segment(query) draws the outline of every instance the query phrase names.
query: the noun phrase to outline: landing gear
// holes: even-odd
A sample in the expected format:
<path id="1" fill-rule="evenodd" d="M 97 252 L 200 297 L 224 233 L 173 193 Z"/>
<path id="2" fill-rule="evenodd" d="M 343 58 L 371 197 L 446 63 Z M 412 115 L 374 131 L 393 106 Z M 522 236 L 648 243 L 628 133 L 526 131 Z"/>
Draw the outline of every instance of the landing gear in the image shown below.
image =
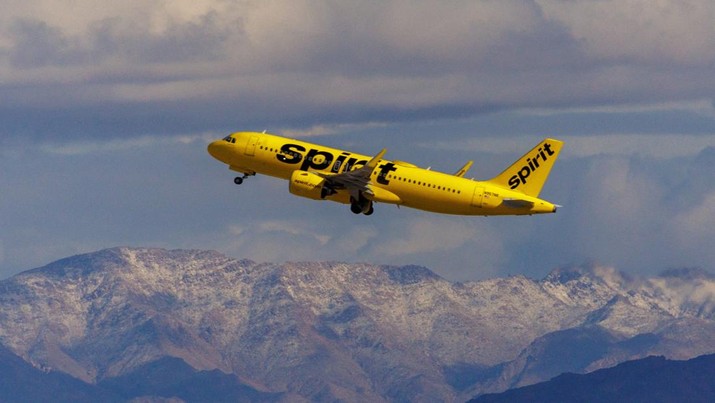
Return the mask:
<path id="1" fill-rule="evenodd" d="M 236 185 L 240 185 L 243 183 L 244 179 L 252 175 L 246 174 L 244 172 L 243 176 L 238 176 L 234 178 L 234 182 Z"/>
<path id="2" fill-rule="evenodd" d="M 351 203 L 350 207 L 351 211 L 355 214 L 360 214 L 369 215 L 373 214 L 374 210 L 372 201 L 360 195 L 359 201 L 352 197 L 350 199 Z"/>

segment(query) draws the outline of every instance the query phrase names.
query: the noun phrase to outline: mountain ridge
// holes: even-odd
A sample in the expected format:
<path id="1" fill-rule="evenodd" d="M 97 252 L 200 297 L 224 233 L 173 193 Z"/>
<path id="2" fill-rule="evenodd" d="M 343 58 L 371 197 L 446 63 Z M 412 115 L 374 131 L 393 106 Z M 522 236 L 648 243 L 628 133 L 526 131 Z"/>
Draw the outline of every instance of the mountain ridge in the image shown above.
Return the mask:
<path id="1" fill-rule="evenodd" d="M 312 400 L 453 400 L 549 379 L 555 370 L 590 371 L 655 352 L 682 359 L 715 351 L 715 341 L 710 341 L 715 319 L 715 279 L 691 270 L 671 273 L 665 277 L 633 278 L 605 266 L 558 268 L 539 281 L 519 276 L 453 284 L 421 266 L 383 266 L 334 262 L 289 262 L 278 264 L 233 259 L 213 251 L 121 247 L 69 257 L 0 281 L 0 343 L 37 368 L 63 372 L 92 385 L 125 377 L 154 362 L 173 356 L 197 371 L 219 371 L 259 392 Z M 592 350 L 582 361 L 566 359 L 564 366 L 534 367 L 526 357 L 554 358 L 550 350 L 536 347 L 556 337 L 575 346 L 590 332 L 603 333 L 591 345 Z"/>
<path id="2" fill-rule="evenodd" d="M 499 394 L 485 394 L 468 402 L 473 403 L 524 402 L 544 401 L 553 402 L 684 402 L 711 402 L 715 397 L 715 387 L 711 381 L 715 371 L 715 354 L 696 357 L 689 360 L 668 360 L 662 356 L 651 356 L 641 359 L 621 363 L 614 367 L 602 369 L 586 374 L 564 373 L 546 382 L 509 390 Z"/>

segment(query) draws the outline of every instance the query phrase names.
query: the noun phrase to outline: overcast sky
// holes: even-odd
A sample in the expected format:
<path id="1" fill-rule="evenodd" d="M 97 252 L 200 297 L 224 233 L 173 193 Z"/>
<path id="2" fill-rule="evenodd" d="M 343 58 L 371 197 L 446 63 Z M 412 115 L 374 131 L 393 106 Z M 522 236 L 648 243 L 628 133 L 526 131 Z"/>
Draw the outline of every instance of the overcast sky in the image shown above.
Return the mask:
<path id="1" fill-rule="evenodd" d="M 216 249 L 228 255 L 260 261 L 319 260 L 423 265 L 454 281 L 518 274 L 539 278 L 555 267 L 596 261 L 638 275 L 651 275 L 672 267 L 715 267 L 715 3 L 711 1 L 578 1 L 405 1 L 361 2 L 188 0 L 184 1 L 27 0 L 23 2 L 0 0 L 0 225 L 0 278 L 70 255 L 116 246 Z M 388 147 L 388 157 L 451 173 L 472 158 L 476 163 L 468 175 L 482 180 L 494 176 L 547 135 L 565 140 L 564 150 L 540 196 L 565 206 L 554 215 L 527 217 L 453 217 L 379 204 L 373 216 L 354 216 L 347 206 L 290 196 L 286 181 L 255 176 L 239 187 L 232 184 L 233 173 L 206 153 L 207 142 L 233 131 L 265 130 L 366 154 Z"/>

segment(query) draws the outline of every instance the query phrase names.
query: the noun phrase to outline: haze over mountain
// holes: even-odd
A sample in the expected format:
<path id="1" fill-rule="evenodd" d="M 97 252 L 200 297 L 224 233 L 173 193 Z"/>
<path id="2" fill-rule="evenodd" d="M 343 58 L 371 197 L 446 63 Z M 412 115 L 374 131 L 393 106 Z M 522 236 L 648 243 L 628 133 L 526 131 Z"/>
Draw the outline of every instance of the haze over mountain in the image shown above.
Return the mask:
<path id="1" fill-rule="evenodd" d="M 405 401 L 464 400 L 483 393 L 494 392 L 547 380 L 564 372 L 588 372 L 654 354 L 674 359 L 687 359 L 715 351 L 715 277 L 698 269 L 674 270 L 652 278 L 631 278 L 612 268 L 593 266 L 556 269 L 539 282 L 522 276 L 461 283 L 449 282 L 423 267 L 315 262 L 273 264 L 233 259 L 212 251 L 116 248 L 64 259 L 0 282 L 0 343 L 19 358 L 48 374 L 66 374 L 85 383 L 89 391 L 125 399 L 150 396 L 191 400 L 296 400 Z"/>

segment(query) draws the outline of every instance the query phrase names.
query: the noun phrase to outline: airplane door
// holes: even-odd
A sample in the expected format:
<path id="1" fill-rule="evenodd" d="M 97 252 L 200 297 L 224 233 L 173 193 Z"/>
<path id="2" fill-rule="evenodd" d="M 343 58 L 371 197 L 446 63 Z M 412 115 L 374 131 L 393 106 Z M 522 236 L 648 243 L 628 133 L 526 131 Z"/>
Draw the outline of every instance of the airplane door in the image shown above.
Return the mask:
<path id="1" fill-rule="evenodd" d="M 250 156 L 254 156 L 255 154 L 255 149 L 258 142 L 258 136 L 253 135 L 255 136 L 250 136 L 250 137 L 246 145 L 245 154 L 245 155 Z"/>
<path id="2" fill-rule="evenodd" d="M 472 200 L 471 205 L 474 207 L 479 207 L 481 208 L 483 204 L 484 188 L 483 186 L 475 186 Z"/>

